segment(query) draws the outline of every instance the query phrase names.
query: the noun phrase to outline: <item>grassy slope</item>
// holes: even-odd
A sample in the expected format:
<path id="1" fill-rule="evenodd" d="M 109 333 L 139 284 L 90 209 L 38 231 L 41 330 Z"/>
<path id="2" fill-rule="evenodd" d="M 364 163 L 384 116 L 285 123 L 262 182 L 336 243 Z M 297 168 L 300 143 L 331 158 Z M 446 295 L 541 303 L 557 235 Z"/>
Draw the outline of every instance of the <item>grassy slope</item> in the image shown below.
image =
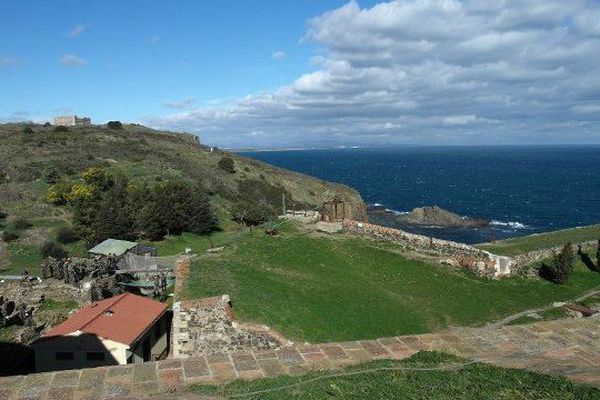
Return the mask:
<path id="1" fill-rule="evenodd" d="M 141 126 L 128 125 L 122 130 L 112 130 L 102 126 L 71 128 L 67 133 L 55 133 L 52 128 L 33 126 L 35 133 L 28 135 L 22 134 L 23 124 L 5 124 L 0 126 L 0 208 L 11 215 L 7 223 L 18 217 L 28 217 L 33 223 L 33 227 L 22 233 L 22 238 L 8 246 L 6 254 L 0 254 L 0 269 L 1 273 L 17 274 L 26 269 L 33 273 L 39 273 L 40 254 L 39 247 L 46 239 L 53 238 L 53 231 L 70 220 L 69 209 L 51 206 L 44 201 L 48 185 L 43 178 L 49 169 L 55 170 L 64 178 L 73 178 L 90 166 L 103 165 L 117 172 L 123 172 L 133 179 L 137 179 L 152 183 L 176 177 L 201 182 L 212 194 L 213 203 L 225 220 L 230 219 L 224 210 L 242 194 L 245 198 L 262 199 L 278 210 L 283 190 L 300 206 L 317 206 L 337 193 L 353 204 L 357 215 L 364 212 L 364 206 L 357 192 L 345 186 L 326 182 L 310 177 L 273 167 L 261 162 L 229 154 L 235 161 L 236 173 L 232 174 L 218 168 L 218 161 L 226 154 L 222 152 L 210 152 L 208 148 L 197 144 L 191 135 L 155 131 Z M 84 255 L 87 245 L 82 242 L 67 246 L 73 256 Z"/>
<path id="2" fill-rule="evenodd" d="M 315 372 L 296 377 L 284 376 L 275 378 L 250 381 L 239 380 L 221 387 L 196 385 L 191 387 L 193 391 L 205 394 L 218 395 L 225 398 L 240 397 L 247 399 L 310 399 L 314 400 L 338 398 L 349 399 L 470 399 L 539 399 L 551 400 L 600 398 L 600 389 L 573 383 L 565 379 L 522 370 L 500 368 L 482 364 L 473 364 L 457 370 L 436 371 L 396 370 L 384 370 L 339 377 L 324 377 L 333 372 Z M 433 368 L 464 363 L 466 360 L 442 353 L 424 352 L 402 361 L 382 360 L 345 368 L 337 373 L 364 371 L 382 368 Z"/>
<path id="3" fill-rule="evenodd" d="M 271 326 L 290 338 L 319 342 L 361 339 L 433 331 L 452 325 L 476 325 L 533 307 L 571 298 L 593 287 L 600 285 L 600 274 L 590 272 L 578 260 L 575 272 L 566 285 L 555 285 L 545 281 L 516 278 L 493 281 L 479 279 L 469 274 L 417 260 L 408 259 L 387 243 L 381 246 L 376 242 L 348 236 L 335 236 L 328 238 L 307 236 L 291 226 L 283 227 L 279 236 L 272 239 L 259 230 L 238 237 L 224 252 L 216 255 L 204 255 L 194 260 L 187 288 L 187 297 L 194 298 L 224 294 L 231 294 L 236 316 L 241 319 L 261 322 Z"/>
<path id="4" fill-rule="evenodd" d="M 483 243 L 476 246 L 476 247 L 501 255 L 511 256 L 531 251 L 561 246 L 568 242 L 577 243 L 600 239 L 600 225 L 589 226 L 569 229 L 508 239 L 494 242 L 495 243 Z"/>

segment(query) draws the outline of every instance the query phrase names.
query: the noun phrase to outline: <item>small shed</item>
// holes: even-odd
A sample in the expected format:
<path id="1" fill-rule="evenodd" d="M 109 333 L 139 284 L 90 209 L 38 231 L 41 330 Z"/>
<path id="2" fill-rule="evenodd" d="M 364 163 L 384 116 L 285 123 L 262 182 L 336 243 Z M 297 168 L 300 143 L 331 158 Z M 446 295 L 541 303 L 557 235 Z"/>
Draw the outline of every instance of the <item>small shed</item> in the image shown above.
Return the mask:
<path id="1" fill-rule="evenodd" d="M 88 251 L 91 255 L 112 256 L 120 257 L 131 250 L 137 247 L 138 243 L 129 241 L 114 239 L 107 239 L 100 243 Z"/>
<path id="2" fill-rule="evenodd" d="M 342 198 L 338 195 L 335 195 L 333 199 L 329 201 L 323 203 L 320 209 L 321 220 L 331 222 L 340 221 L 347 217 L 346 212 L 346 205 Z"/>

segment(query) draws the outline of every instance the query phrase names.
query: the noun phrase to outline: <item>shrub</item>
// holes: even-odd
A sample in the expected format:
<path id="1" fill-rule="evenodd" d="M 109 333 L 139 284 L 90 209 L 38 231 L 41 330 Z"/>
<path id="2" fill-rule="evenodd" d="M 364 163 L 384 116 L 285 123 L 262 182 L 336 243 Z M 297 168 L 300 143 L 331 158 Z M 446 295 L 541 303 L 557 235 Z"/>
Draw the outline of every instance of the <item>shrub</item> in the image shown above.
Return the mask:
<path id="1" fill-rule="evenodd" d="M 22 133 L 25 134 L 29 135 L 34 133 L 34 131 L 31 127 L 27 126 L 28 127 L 23 128 Z"/>
<path id="2" fill-rule="evenodd" d="M 28 228 L 32 226 L 32 225 L 28 219 L 21 217 L 19 218 L 18 218 L 12 222 L 12 226 L 17 230 L 23 230 Z"/>
<path id="3" fill-rule="evenodd" d="M 53 168 L 49 168 L 44 172 L 44 176 L 46 183 L 51 184 L 55 184 L 60 180 L 60 176 L 58 172 Z"/>
<path id="4" fill-rule="evenodd" d="M 234 205 L 231 212 L 233 220 L 243 224 L 247 226 L 256 226 L 266 222 L 269 218 L 269 213 L 267 209 L 259 204 L 248 202 L 244 202 L 240 201 Z"/>
<path id="5" fill-rule="evenodd" d="M 57 205 L 63 205 L 67 203 L 69 195 L 72 189 L 73 184 L 69 182 L 58 182 L 48 188 L 46 196 L 46 201 L 52 204 Z"/>
<path id="6" fill-rule="evenodd" d="M 58 229 L 56 233 L 56 239 L 59 243 L 66 244 L 72 243 L 76 241 L 77 240 L 77 236 L 73 228 L 69 226 L 65 226 L 58 228 Z"/>
<path id="7" fill-rule="evenodd" d="M 0 209 L 0 220 L 3 220 L 7 218 L 8 214 Z"/>
<path id="8" fill-rule="evenodd" d="M 225 156 L 219 160 L 218 165 L 219 168 L 230 173 L 235 173 L 235 166 L 234 161 L 231 157 Z"/>
<path id="9" fill-rule="evenodd" d="M 51 257 L 57 259 L 61 259 L 65 258 L 69 255 L 62 247 L 55 243 L 51 241 L 46 241 L 41 247 L 41 252 L 44 257 Z"/>
<path id="10" fill-rule="evenodd" d="M 69 128 L 67 126 L 59 125 L 54 128 L 54 132 L 59 132 L 57 133 L 64 132 L 68 132 L 69 130 Z"/>
<path id="11" fill-rule="evenodd" d="M 596 259 L 597 263 L 597 267 L 600 271 L 600 239 L 599 238 L 597 244 Z"/>
<path id="12" fill-rule="evenodd" d="M 49 122 L 45 122 L 43 125 L 43 127 L 51 127 L 51 123 Z"/>
<path id="13" fill-rule="evenodd" d="M 107 127 L 110 129 L 122 129 L 123 126 L 121 122 L 119 121 L 110 121 L 107 123 Z"/>
<path id="14" fill-rule="evenodd" d="M 540 270 L 540 275 L 544 278 L 554 283 L 563 284 L 567 282 L 574 269 L 574 263 L 575 255 L 571 244 L 567 243 L 560 252 L 554 255 L 550 265 L 544 264 Z"/>
<path id="15" fill-rule="evenodd" d="M 5 230 L 2 235 L 2 239 L 6 242 L 8 243 L 16 240 L 19 238 L 19 234 L 17 232 L 10 230 Z"/>

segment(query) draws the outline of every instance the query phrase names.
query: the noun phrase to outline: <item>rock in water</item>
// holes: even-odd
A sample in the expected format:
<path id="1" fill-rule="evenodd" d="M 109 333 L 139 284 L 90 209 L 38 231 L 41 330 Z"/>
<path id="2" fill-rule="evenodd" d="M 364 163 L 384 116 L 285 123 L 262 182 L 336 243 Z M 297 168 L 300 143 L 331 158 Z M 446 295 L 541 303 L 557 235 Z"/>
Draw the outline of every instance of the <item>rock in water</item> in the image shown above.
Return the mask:
<path id="1" fill-rule="evenodd" d="M 398 218 L 408 224 L 447 227 L 481 227 L 490 225 L 488 220 L 487 220 L 464 217 L 441 208 L 437 206 L 428 206 L 424 207 L 416 208 L 409 213 Z"/>

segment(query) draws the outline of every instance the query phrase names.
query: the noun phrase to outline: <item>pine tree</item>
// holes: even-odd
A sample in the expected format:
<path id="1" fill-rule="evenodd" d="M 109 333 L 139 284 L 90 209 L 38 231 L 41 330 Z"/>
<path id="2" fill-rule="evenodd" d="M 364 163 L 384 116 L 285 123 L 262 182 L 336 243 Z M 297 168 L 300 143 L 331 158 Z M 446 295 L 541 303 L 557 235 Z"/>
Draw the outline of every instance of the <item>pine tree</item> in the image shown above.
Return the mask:
<path id="1" fill-rule="evenodd" d="M 554 255 L 551 265 L 544 265 L 540 272 L 542 276 L 552 282 L 559 284 L 563 284 L 567 282 L 574 269 L 574 263 L 575 255 L 571 243 L 567 243 L 560 252 Z"/>

